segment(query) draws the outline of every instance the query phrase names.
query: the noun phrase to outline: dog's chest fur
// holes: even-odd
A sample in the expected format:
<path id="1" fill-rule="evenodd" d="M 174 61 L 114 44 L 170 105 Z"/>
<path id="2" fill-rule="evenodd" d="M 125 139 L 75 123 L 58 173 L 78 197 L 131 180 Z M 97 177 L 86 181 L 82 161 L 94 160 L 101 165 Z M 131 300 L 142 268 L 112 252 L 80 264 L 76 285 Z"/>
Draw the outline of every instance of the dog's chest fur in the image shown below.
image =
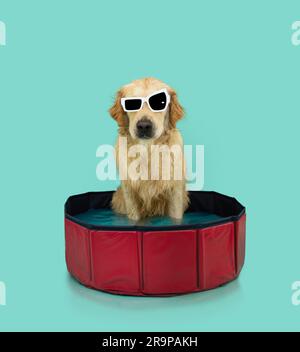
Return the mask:
<path id="1" fill-rule="evenodd" d="M 182 139 L 180 134 L 176 129 L 166 134 L 156 141 L 155 144 L 145 143 L 143 145 L 147 151 L 131 156 L 130 147 L 135 146 L 137 143 L 128 136 L 127 143 L 128 151 L 127 155 L 123 153 L 119 156 L 120 151 L 117 142 L 116 153 L 118 167 L 120 170 L 120 163 L 127 163 L 127 168 L 128 172 L 127 179 L 122 181 L 126 186 L 126 188 L 145 211 L 148 212 L 156 209 L 156 213 L 165 213 L 170 194 L 174 192 L 174 188 L 183 187 L 184 183 L 184 166 L 182 147 Z M 163 145 L 170 147 L 175 144 L 182 150 L 180 155 L 182 168 L 181 169 L 183 179 L 179 180 L 174 179 L 174 153 L 169 153 L 169 162 L 163 159 L 161 152 L 159 158 L 154 161 L 153 156 L 153 146 L 161 147 Z M 132 179 L 131 174 L 131 170 L 137 171 L 140 176 L 140 179 Z M 166 168 L 163 173 L 163 166 Z M 154 180 L 152 175 L 155 174 Z"/>

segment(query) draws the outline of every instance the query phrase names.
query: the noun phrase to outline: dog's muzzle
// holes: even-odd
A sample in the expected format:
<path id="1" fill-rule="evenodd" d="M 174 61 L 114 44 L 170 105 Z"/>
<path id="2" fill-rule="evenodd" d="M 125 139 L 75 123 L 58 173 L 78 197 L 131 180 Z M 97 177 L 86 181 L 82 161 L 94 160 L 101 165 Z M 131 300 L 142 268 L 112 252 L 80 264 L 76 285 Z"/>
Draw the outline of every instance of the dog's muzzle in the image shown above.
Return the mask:
<path id="1" fill-rule="evenodd" d="M 136 127 L 136 134 L 138 138 L 143 139 L 147 139 L 152 138 L 154 134 L 154 130 L 153 123 L 147 118 L 143 118 L 137 122 Z"/>

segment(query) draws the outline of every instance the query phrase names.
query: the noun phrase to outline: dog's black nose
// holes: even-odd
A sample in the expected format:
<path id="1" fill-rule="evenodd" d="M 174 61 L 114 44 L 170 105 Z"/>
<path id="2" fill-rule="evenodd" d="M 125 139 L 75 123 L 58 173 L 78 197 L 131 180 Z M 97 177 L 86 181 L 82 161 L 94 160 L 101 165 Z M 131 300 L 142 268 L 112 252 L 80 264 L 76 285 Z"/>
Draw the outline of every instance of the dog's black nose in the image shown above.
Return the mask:
<path id="1" fill-rule="evenodd" d="M 151 138 L 153 134 L 153 126 L 152 122 L 148 119 L 141 119 L 136 125 L 137 130 L 137 134 L 138 138 Z"/>

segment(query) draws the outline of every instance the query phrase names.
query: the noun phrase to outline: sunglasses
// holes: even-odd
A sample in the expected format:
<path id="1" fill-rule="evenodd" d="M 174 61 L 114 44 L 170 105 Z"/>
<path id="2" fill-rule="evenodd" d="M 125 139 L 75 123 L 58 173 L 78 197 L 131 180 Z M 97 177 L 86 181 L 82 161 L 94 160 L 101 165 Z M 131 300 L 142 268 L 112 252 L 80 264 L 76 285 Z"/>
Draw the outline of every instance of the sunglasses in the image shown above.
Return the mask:
<path id="1" fill-rule="evenodd" d="M 162 90 L 157 91 L 146 97 L 131 97 L 121 98 L 121 104 L 124 110 L 124 111 L 129 112 L 139 111 L 142 107 L 144 102 L 146 102 L 151 110 L 151 111 L 156 112 L 160 112 L 165 111 L 167 107 L 170 102 L 170 97 L 166 89 L 162 89 Z"/>

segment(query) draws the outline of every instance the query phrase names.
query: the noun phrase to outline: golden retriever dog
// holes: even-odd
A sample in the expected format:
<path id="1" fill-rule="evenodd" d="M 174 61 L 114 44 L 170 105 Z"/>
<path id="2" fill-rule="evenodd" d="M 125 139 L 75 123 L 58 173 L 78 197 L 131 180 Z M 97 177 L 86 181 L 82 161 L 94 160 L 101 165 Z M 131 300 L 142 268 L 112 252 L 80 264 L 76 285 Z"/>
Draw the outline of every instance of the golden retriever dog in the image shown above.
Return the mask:
<path id="1" fill-rule="evenodd" d="M 117 92 L 114 104 L 109 111 L 111 116 L 118 122 L 119 132 L 115 150 L 118 170 L 123 162 L 129 164 L 135 160 L 139 159 L 139 168 L 146 170 L 147 177 L 137 179 L 129 176 L 123 179 L 120 186 L 113 195 L 112 202 L 112 208 L 115 212 L 126 215 L 130 219 L 135 221 L 152 216 L 168 216 L 175 219 L 181 219 L 189 201 L 185 181 L 185 164 L 183 154 L 183 141 L 180 133 L 176 128 L 176 122 L 183 117 L 184 111 L 178 100 L 176 92 L 166 84 L 156 78 L 142 78 L 124 86 Z M 162 155 L 157 165 L 151 165 L 154 146 L 168 146 L 171 150 L 175 146 L 180 149 L 180 154 L 170 153 L 169 163 L 165 162 Z M 120 138 L 126 138 L 128 151 L 133 146 L 142 145 L 146 150 L 146 154 L 140 152 L 139 156 L 120 152 Z M 170 178 L 165 178 L 162 169 L 167 164 Z M 175 162 L 180 171 L 181 177 L 175 177 Z M 156 173 L 156 177 L 151 177 L 151 170 Z"/>

